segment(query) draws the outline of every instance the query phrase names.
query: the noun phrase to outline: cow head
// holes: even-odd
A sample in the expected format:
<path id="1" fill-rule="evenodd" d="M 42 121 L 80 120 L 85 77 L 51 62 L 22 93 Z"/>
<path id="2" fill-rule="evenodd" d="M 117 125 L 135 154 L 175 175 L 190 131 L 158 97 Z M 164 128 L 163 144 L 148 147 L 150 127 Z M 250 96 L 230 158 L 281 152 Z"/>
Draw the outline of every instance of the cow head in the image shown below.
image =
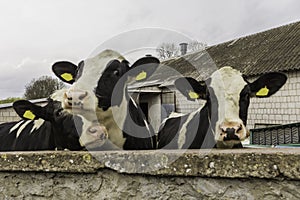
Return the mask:
<path id="1" fill-rule="evenodd" d="M 234 145 L 239 143 L 249 136 L 249 131 L 246 127 L 248 109 L 251 97 L 266 98 L 274 94 L 285 84 L 287 77 L 281 73 L 268 73 L 261 76 L 255 81 L 251 83 L 244 79 L 240 72 L 230 67 L 224 67 L 214 72 L 208 80 L 199 82 L 191 78 L 180 78 L 175 81 L 175 85 L 178 90 L 190 100 L 202 99 L 207 100 L 207 103 L 210 107 L 209 120 L 213 129 L 214 137 L 218 147 L 225 148 L 230 148 Z"/>
<path id="2" fill-rule="evenodd" d="M 33 120 L 37 121 L 42 120 L 46 121 L 42 124 L 47 126 L 47 127 L 54 137 L 54 141 L 57 148 L 66 148 L 72 150 L 76 150 L 83 149 L 79 143 L 79 136 L 77 132 L 77 127 L 78 127 L 82 124 L 81 118 L 77 116 L 73 116 L 63 111 L 61 107 L 61 103 L 53 100 L 49 99 L 48 103 L 44 106 L 39 106 L 32 103 L 26 100 L 20 100 L 13 103 L 13 107 L 18 115 L 22 118 L 26 120 Z M 77 126 L 74 125 L 76 120 Z"/>
<path id="3" fill-rule="evenodd" d="M 65 82 L 75 82 L 70 89 L 65 92 L 61 97 L 62 107 L 70 112 L 84 116 L 88 120 L 93 122 L 97 121 L 103 125 L 103 121 L 107 121 L 112 120 L 111 107 L 120 107 L 121 102 L 125 102 L 126 108 L 118 111 L 125 113 L 118 113 L 117 119 L 114 119 L 114 123 L 118 123 L 120 130 L 124 120 L 123 118 L 128 114 L 127 111 L 128 107 L 125 101 L 128 101 L 129 96 L 126 91 L 127 82 L 133 81 L 140 81 L 144 80 L 152 74 L 159 64 L 159 60 L 151 56 L 147 56 L 140 59 L 130 66 L 128 62 L 117 52 L 110 50 L 105 50 L 93 58 L 89 58 L 83 61 L 77 66 L 69 62 L 58 62 L 54 64 L 52 68 L 55 74 L 63 80 L 66 78 Z M 90 144 L 93 139 L 89 139 L 83 144 Z M 106 127 L 102 130 L 107 130 Z"/>
<path id="4" fill-rule="evenodd" d="M 63 108 L 70 110 L 72 109 L 74 114 L 78 108 L 81 114 L 84 111 L 95 111 L 95 105 L 99 105 L 99 107 L 106 109 L 111 106 L 113 92 L 116 85 L 120 80 L 127 81 L 129 77 L 134 77 L 136 81 L 140 81 L 150 76 L 154 71 L 159 63 L 159 59 L 149 56 L 140 59 L 130 66 L 128 62 L 117 52 L 110 50 L 105 50 L 96 56 L 80 62 L 78 66 L 70 62 L 64 61 L 56 62 L 52 67 L 52 69 L 59 78 L 65 82 L 72 83 L 76 80 L 72 87 L 64 94 L 63 101 Z M 113 104 L 118 104 L 121 100 L 122 96 L 120 96 Z"/>
<path id="5" fill-rule="evenodd" d="M 13 103 L 13 107 L 16 112 L 22 119 L 29 120 L 43 120 L 51 125 L 49 128 L 53 134 L 56 147 L 65 149 L 66 148 L 70 150 L 78 150 L 83 148 L 84 144 L 82 141 L 90 140 L 99 145 L 101 145 L 106 142 L 107 137 L 107 133 L 104 128 L 97 123 L 93 123 L 78 115 L 73 115 L 67 112 L 61 107 L 61 101 L 56 101 L 50 98 L 45 106 L 39 106 L 32 103 L 26 100 L 20 100 Z"/>

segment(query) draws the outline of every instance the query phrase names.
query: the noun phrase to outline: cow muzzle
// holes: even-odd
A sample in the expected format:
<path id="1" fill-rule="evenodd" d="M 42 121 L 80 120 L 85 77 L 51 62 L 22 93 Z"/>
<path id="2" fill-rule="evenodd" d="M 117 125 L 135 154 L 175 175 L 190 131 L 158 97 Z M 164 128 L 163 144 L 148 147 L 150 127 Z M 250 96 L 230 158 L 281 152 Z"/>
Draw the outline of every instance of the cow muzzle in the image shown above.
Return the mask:
<path id="1" fill-rule="evenodd" d="M 87 148 L 95 148 L 100 147 L 105 143 L 108 138 L 108 133 L 105 127 L 97 124 L 89 126 L 86 131 L 82 133 L 82 134 L 79 140 L 81 145 Z"/>
<path id="2" fill-rule="evenodd" d="M 245 127 L 243 123 L 235 122 L 223 122 L 219 127 L 217 131 L 218 131 L 217 137 L 216 139 L 217 141 L 221 141 L 225 143 L 236 144 L 244 140 L 249 136 L 249 132 L 247 128 Z"/>
<path id="3" fill-rule="evenodd" d="M 93 104 L 92 104 L 89 92 L 82 90 L 77 90 L 79 89 L 73 90 L 75 89 L 70 89 L 64 93 L 64 97 L 63 104 L 64 109 L 81 110 L 87 110 L 91 109 Z"/>

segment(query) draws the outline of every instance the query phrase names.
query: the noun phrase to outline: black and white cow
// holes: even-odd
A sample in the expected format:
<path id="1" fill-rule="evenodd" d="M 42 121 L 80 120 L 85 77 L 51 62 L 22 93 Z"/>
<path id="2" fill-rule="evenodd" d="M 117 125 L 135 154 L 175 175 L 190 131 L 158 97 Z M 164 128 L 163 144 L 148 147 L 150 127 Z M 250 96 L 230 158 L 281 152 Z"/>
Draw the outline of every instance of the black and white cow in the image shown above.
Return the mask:
<path id="1" fill-rule="evenodd" d="M 285 84 L 287 77 L 281 73 L 268 73 L 260 77 L 255 81 L 251 83 L 244 79 L 240 72 L 230 67 L 223 67 L 213 73 L 207 81 L 199 82 L 191 78 L 180 78 L 175 81 L 176 88 L 189 100 L 203 99 L 206 100 L 206 104 L 194 112 L 178 117 L 172 117 L 166 120 L 162 125 L 158 134 L 158 148 L 173 149 L 191 149 L 210 148 L 214 147 L 221 148 L 225 148 L 242 147 L 241 143 L 245 138 L 249 136 L 249 132 L 246 127 L 248 107 L 250 102 L 250 97 L 266 98 L 274 94 Z"/>
<path id="2" fill-rule="evenodd" d="M 79 137 L 81 132 L 86 132 L 95 135 L 95 138 L 102 138 L 102 141 L 105 141 L 105 132 L 101 127 L 92 125 L 87 121 L 83 123 L 84 118 L 79 116 L 70 114 L 64 111 L 61 106 L 61 102 L 49 98 L 47 105 L 42 107 L 25 100 L 22 100 L 14 102 L 13 106 L 15 110 L 22 119 L 21 121 L 4 123 L 0 125 L 0 151 L 16 151 L 39 150 L 70 149 L 68 150 L 80 150 L 84 147 L 80 144 Z M 102 136 L 98 136 L 99 133 Z M 86 127 L 83 126 L 84 123 Z"/>
<path id="3" fill-rule="evenodd" d="M 96 56 L 83 61 L 77 66 L 69 62 L 64 61 L 55 63 L 52 68 L 55 74 L 61 79 L 70 82 L 76 80 L 72 87 L 62 96 L 63 107 L 70 112 L 82 115 L 90 121 L 98 121 L 107 131 L 109 140 L 116 148 L 127 150 L 152 149 L 156 149 L 156 138 L 153 129 L 146 121 L 144 114 L 136 103 L 132 100 L 127 91 L 127 84 L 131 81 L 139 81 L 144 80 L 152 74 L 159 64 L 159 60 L 155 57 L 149 56 L 144 57 L 138 60 L 130 66 L 128 62 L 117 52 L 110 50 L 105 50 Z M 95 139 L 83 134 L 81 138 L 86 148 L 100 146 Z"/>

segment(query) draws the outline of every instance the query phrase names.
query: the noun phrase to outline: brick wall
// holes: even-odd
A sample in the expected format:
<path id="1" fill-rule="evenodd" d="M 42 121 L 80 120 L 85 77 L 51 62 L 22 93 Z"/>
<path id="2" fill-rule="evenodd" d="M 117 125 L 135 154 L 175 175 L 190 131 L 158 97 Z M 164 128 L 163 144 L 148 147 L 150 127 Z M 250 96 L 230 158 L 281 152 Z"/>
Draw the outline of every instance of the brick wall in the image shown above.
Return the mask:
<path id="1" fill-rule="evenodd" d="M 255 124 L 286 124 L 291 123 L 300 122 L 300 71 L 296 72 L 290 72 L 286 73 L 288 79 L 286 83 L 277 93 L 272 96 L 268 98 L 252 98 L 249 108 L 248 117 L 248 127 L 253 129 Z"/>
<path id="2" fill-rule="evenodd" d="M 0 109 L 0 123 L 15 121 L 21 120 L 20 119 L 20 118 L 16 113 L 12 107 L 10 106 L 11 107 L 1 108 Z"/>

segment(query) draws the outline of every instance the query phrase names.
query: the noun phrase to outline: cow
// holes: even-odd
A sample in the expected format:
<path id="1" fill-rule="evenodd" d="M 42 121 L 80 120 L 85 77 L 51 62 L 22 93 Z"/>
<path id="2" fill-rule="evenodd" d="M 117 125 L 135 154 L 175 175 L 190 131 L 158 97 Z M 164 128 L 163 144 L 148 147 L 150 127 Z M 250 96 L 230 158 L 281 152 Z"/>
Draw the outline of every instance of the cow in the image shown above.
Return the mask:
<path id="1" fill-rule="evenodd" d="M 189 100 L 194 101 L 198 99 L 206 100 L 205 105 L 195 111 L 182 116 L 168 118 L 161 126 L 158 135 L 158 149 L 183 149 L 218 148 L 238 148 L 242 147 L 241 142 L 250 135 L 246 126 L 248 109 L 251 97 L 266 98 L 277 92 L 285 83 L 287 79 L 286 75 L 281 73 L 273 72 L 262 75 L 258 79 L 251 83 L 247 81 L 239 71 L 231 67 L 227 66 L 215 71 L 208 80 L 199 82 L 192 78 L 188 77 L 183 77 L 176 80 L 174 84 L 177 89 Z"/>
<path id="2" fill-rule="evenodd" d="M 15 151 L 50 150 L 54 150 L 56 149 L 61 150 L 65 149 L 72 150 L 81 150 L 85 147 L 80 142 L 79 137 L 82 131 L 96 136 L 96 138 L 100 138 L 105 141 L 106 132 L 99 126 L 95 126 L 87 121 L 83 123 L 85 119 L 77 115 L 70 114 L 62 109 L 61 102 L 49 98 L 46 105 L 42 107 L 34 104 L 26 100 L 20 100 L 13 103 L 13 107 L 22 120 L 13 122 L 4 123 L 0 125 L 0 151 Z M 98 136 L 99 133 L 102 136 Z"/>
<path id="3" fill-rule="evenodd" d="M 62 80 L 66 82 L 75 82 L 72 86 L 62 97 L 62 107 L 69 112 L 82 115 L 88 120 L 93 121 L 97 120 L 107 131 L 109 140 L 114 147 L 125 150 L 138 150 L 155 149 L 157 144 L 155 134 L 152 127 L 148 124 L 142 111 L 135 101 L 129 95 L 127 89 L 128 82 L 137 81 L 143 81 L 155 71 L 159 64 L 159 60 L 151 56 L 146 56 L 139 59 L 130 66 L 129 62 L 117 52 L 110 50 L 106 50 L 93 57 L 82 61 L 77 65 L 67 61 L 60 61 L 53 64 L 52 69 L 55 74 Z M 93 138 L 83 138 L 82 134 L 82 141 L 87 149 L 90 145 L 99 146 Z"/>

